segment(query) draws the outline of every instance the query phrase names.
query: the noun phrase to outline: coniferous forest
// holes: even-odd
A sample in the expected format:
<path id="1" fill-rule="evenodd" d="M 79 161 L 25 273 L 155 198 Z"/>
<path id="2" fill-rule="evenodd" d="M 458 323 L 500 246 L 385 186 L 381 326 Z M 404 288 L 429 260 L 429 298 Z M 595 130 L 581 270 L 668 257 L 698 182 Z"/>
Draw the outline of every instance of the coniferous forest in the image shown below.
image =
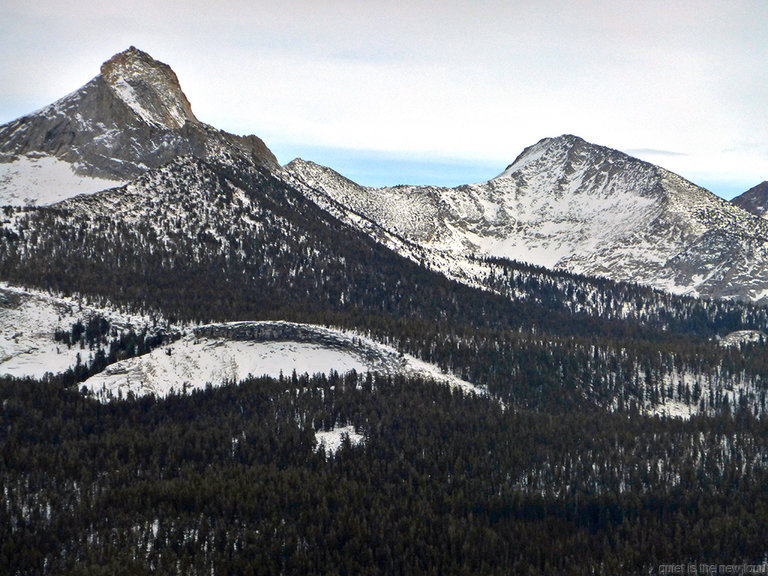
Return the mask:
<path id="1" fill-rule="evenodd" d="M 2 474 L 4 493 L 0 563 L 18 574 L 377 574 L 644 573 L 663 563 L 760 563 L 766 554 L 768 431 L 764 422 L 746 412 L 680 421 L 630 413 L 601 414 L 576 411 L 551 418 L 539 412 L 505 409 L 499 404 L 425 381 L 334 373 L 329 376 L 252 379 L 187 395 L 96 403 L 55 381 L 2 381 Z M 346 441 L 332 457 L 315 447 L 313 432 L 349 423 L 366 438 L 359 446 Z"/>
<path id="2" fill-rule="evenodd" d="M 0 379 L 0 564 L 3 574 L 648 574 L 665 564 L 759 564 L 768 560 L 768 430 L 765 423 L 768 346 L 763 340 L 724 347 L 719 340 L 734 330 L 768 330 L 766 308 L 733 302 L 678 297 L 635 285 L 581 277 L 501 260 L 481 262 L 493 269 L 493 282 L 484 289 L 460 284 L 400 256 L 336 220 L 268 173 L 184 159 L 148 176 L 145 191 L 117 190 L 52 208 L 5 208 L 0 251 L 0 278 L 16 284 L 164 316 L 180 322 L 280 319 L 337 326 L 377 339 L 484 388 L 489 395 L 472 395 L 423 379 L 370 374 L 288 375 L 217 384 L 193 393 L 98 401 L 77 390 L 82 379 L 117 360 L 146 352 L 174 336 L 112 331 L 107 320 L 83 320 L 56 335 L 61 344 L 93 347 L 97 362 L 39 380 Z M 346 439 L 335 453 L 318 447 L 318 433 L 350 425 L 363 440 Z M 672 401 L 693 407 L 691 419 L 660 417 L 654 410 Z M 114 215 L 109 199 L 119 198 L 128 216 Z"/>

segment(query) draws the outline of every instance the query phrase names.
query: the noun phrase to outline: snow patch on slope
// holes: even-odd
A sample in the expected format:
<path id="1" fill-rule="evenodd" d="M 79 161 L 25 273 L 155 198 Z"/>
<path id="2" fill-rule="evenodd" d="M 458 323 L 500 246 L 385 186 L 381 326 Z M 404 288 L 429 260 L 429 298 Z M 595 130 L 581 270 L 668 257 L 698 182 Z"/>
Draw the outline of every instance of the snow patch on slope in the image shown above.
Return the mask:
<path id="1" fill-rule="evenodd" d="M 364 442 L 365 436 L 357 432 L 352 424 L 341 427 L 336 427 L 330 430 L 316 431 L 315 436 L 317 444 L 316 449 L 324 451 L 327 457 L 334 456 L 342 446 L 345 439 L 348 439 L 352 446 L 358 446 Z"/>
<path id="2" fill-rule="evenodd" d="M 0 205 L 24 206 L 29 205 L 48 205 L 83 194 L 92 194 L 102 190 L 123 185 L 123 182 L 81 175 L 76 173 L 74 165 L 53 156 L 41 154 L 29 154 L 16 157 L 10 162 L 0 162 Z"/>
<path id="3" fill-rule="evenodd" d="M 38 297 L 20 298 L 17 294 L 0 289 L 0 374 L 20 377 L 25 376 L 40 378 L 47 373 L 57 373 L 65 371 L 76 363 L 77 353 L 84 353 L 77 347 L 71 349 L 54 341 L 53 335 L 56 329 L 69 329 L 76 320 L 74 310 L 56 306 Z"/>
<path id="4" fill-rule="evenodd" d="M 680 400 L 672 399 L 666 399 L 665 402 L 654 405 L 645 411 L 650 416 L 654 415 L 663 417 L 680 419 L 689 421 L 692 416 L 699 414 L 698 406 L 694 404 L 688 404 Z"/>
<path id="5" fill-rule="evenodd" d="M 127 359 L 109 366 L 105 371 L 86 380 L 82 386 L 101 399 L 152 394 L 162 397 L 174 392 L 182 392 L 239 381 L 249 376 L 290 376 L 294 370 L 300 374 L 358 371 L 391 374 L 405 374 L 430 378 L 473 393 L 486 394 L 484 390 L 454 376 L 442 373 L 437 367 L 407 355 L 398 353 L 395 349 L 356 334 L 317 326 L 284 322 L 237 322 L 201 326 L 180 340 L 143 356 Z"/>
<path id="6" fill-rule="evenodd" d="M 101 397 L 125 397 L 130 392 L 138 396 L 148 394 L 165 396 L 173 391 L 181 392 L 205 388 L 207 384 L 218 385 L 229 382 L 236 382 L 249 376 L 265 376 L 278 377 L 282 374 L 290 375 L 294 369 L 299 373 L 326 373 L 332 370 L 344 372 L 352 370 L 365 371 L 367 366 L 353 355 L 345 352 L 326 349 L 322 346 L 307 343 L 287 342 L 239 342 L 204 338 L 198 339 L 193 335 L 145 355 L 118 362 L 106 368 L 104 372 L 91 377 L 83 384 L 89 391 Z"/>
<path id="7" fill-rule="evenodd" d="M 41 378 L 47 373 L 55 374 L 63 372 L 76 365 L 78 356 L 83 364 L 91 359 L 92 352 L 77 346 L 69 347 L 54 340 L 54 333 L 58 330 L 69 331 L 75 322 L 92 317 L 98 314 L 109 319 L 113 326 L 120 328 L 151 326 L 155 320 L 140 315 L 120 313 L 116 310 L 87 306 L 71 298 L 57 297 L 38 291 L 13 287 L 0 282 L 0 374 L 8 376 Z"/>
<path id="8" fill-rule="evenodd" d="M 747 343 L 757 343 L 764 340 L 768 337 L 764 332 L 757 330 L 740 330 L 729 333 L 718 342 L 723 346 L 729 347 L 732 346 L 738 346 Z"/>
<path id="9" fill-rule="evenodd" d="M 546 152 L 548 146 L 552 139 L 550 138 L 546 138 L 531 146 L 525 149 L 512 164 L 509 165 L 497 178 L 507 177 L 526 166 L 528 164 L 534 162 L 542 157 Z"/>

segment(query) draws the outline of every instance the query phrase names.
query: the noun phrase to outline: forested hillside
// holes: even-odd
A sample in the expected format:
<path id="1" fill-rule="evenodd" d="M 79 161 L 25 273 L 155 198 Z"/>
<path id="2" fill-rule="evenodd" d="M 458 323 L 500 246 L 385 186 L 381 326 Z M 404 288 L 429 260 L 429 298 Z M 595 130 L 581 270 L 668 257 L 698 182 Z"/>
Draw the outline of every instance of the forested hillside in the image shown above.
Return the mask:
<path id="1" fill-rule="evenodd" d="M 351 227 L 343 225 L 275 177 L 248 162 L 229 158 L 226 163 L 183 158 L 122 188 L 75 199 L 51 208 L 6 209 L 0 246 L 0 277 L 14 283 L 107 301 L 185 321 L 214 321 L 275 319 L 335 325 L 367 334 L 488 388 L 504 400 L 530 407 L 569 409 L 578 405 L 616 409 L 631 406 L 652 411 L 671 400 L 678 412 L 682 405 L 712 413 L 745 402 L 757 413 L 765 409 L 763 343 L 746 344 L 744 349 L 719 346 L 717 339 L 739 329 L 768 330 L 765 309 L 751 305 L 677 297 L 637 286 L 556 273 L 497 259 L 486 263 L 494 269 L 493 291 L 470 288 L 401 257 Z"/>
<path id="2" fill-rule="evenodd" d="M 647 418 L 633 412 L 612 415 L 575 411 L 555 416 L 524 410 L 505 410 L 498 403 L 423 381 L 355 375 L 254 380 L 159 401 L 151 397 L 102 405 L 52 383 L 3 380 L 0 384 L 0 475 L 3 485 L 0 562 L 8 574 L 437 574 L 647 574 L 665 563 L 758 563 L 765 560 L 765 532 L 768 520 L 766 423 L 745 413 L 687 420 Z M 364 438 L 356 447 L 346 440 L 334 456 L 316 448 L 320 432 L 349 425 Z"/>

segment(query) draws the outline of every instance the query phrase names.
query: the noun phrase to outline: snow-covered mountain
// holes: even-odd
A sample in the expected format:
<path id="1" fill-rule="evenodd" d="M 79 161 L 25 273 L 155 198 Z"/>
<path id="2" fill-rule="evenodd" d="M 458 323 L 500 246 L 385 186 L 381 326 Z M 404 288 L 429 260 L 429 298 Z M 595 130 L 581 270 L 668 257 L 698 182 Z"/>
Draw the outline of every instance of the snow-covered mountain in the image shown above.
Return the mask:
<path id="1" fill-rule="evenodd" d="M 0 555 L 9 574 L 218 572 L 315 573 L 408 572 L 411 565 L 437 573 L 585 572 L 646 573 L 704 542 L 720 543 L 701 557 L 711 563 L 764 562 L 768 435 L 768 307 L 730 299 L 687 297 L 605 277 L 623 278 L 680 291 L 759 300 L 768 292 L 768 223 L 662 169 L 571 136 L 542 140 L 490 182 L 447 189 L 432 187 L 364 188 L 321 166 L 298 160 L 283 169 L 257 140 L 227 135 L 197 121 L 171 69 L 134 49 L 110 59 L 94 82 L 56 104 L 0 129 L 0 199 L 17 205 L 0 205 Z M 509 260 L 530 260 L 559 270 Z"/>
<path id="2" fill-rule="evenodd" d="M 764 218 L 768 217 L 768 181 L 765 181 L 731 200 L 733 204 L 757 216 Z"/>
<path id="3" fill-rule="evenodd" d="M 100 74 L 81 88 L 37 112 L 0 126 L 0 204 L 48 204 L 82 193 L 90 193 L 130 181 L 150 169 L 160 167 L 182 154 L 205 158 L 225 150 L 251 158 L 257 165 L 273 170 L 278 168 L 277 159 L 257 136 L 237 136 L 216 129 L 197 120 L 172 68 L 137 49 L 132 47 L 114 56 L 102 65 Z"/>
<path id="4" fill-rule="evenodd" d="M 544 139 L 523 151 L 500 175 L 486 182 L 449 189 L 429 186 L 399 186 L 376 189 L 360 186 L 329 169 L 297 158 L 285 168 L 306 195 L 354 226 L 367 219 L 397 237 L 427 250 L 439 267 L 449 254 L 459 264 L 469 255 L 507 258 L 582 274 L 638 282 L 677 293 L 762 301 L 768 297 L 768 224 L 669 171 L 614 150 L 591 144 L 573 135 Z"/>
<path id="5" fill-rule="evenodd" d="M 0 127 L 0 204 L 45 205 L 110 188 L 120 188 L 108 209 L 131 210 L 121 206 L 133 188 L 123 186 L 149 172 L 188 157 L 225 165 L 240 161 L 254 171 L 266 170 L 336 217 L 406 257 L 472 286 L 490 287 L 498 270 L 477 257 L 500 257 L 583 274 L 635 281 L 674 292 L 761 301 L 768 297 L 767 224 L 664 169 L 571 136 L 545 139 L 524 151 L 501 175 L 487 182 L 450 189 L 427 186 L 400 186 L 378 189 L 361 187 L 331 170 L 299 159 L 282 169 L 261 139 L 228 134 L 198 121 L 171 68 L 133 47 L 104 62 L 100 74 L 79 90 L 37 112 Z M 221 220 L 210 225 L 225 230 L 231 223 Z"/>

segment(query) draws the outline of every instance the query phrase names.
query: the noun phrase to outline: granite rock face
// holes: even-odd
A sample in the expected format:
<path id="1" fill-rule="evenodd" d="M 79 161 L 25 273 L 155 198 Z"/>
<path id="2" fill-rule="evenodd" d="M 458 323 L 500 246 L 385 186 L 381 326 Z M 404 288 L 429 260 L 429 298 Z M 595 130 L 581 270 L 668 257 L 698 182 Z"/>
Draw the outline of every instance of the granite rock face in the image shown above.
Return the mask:
<path id="1" fill-rule="evenodd" d="M 733 204 L 757 216 L 764 218 L 768 217 L 768 181 L 765 181 L 731 200 Z"/>
<path id="2" fill-rule="evenodd" d="M 77 174 L 123 181 L 131 180 L 150 169 L 161 167 L 178 156 L 191 155 L 201 159 L 227 151 L 247 157 L 263 168 L 274 170 L 279 167 L 277 160 L 261 139 L 255 136 L 238 136 L 221 131 L 201 122 L 196 118 L 175 74 L 168 65 L 155 60 L 146 53 L 133 47 L 114 56 L 102 65 L 100 74 L 80 89 L 39 111 L 0 126 L 0 162 L 11 162 L 19 156 L 33 153 L 50 155 L 69 163 Z"/>
<path id="3" fill-rule="evenodd" d="M 161 128 L 176 129 L 183 127 L 187 121 L 198 122 L 191 109 L 191 105 L 182 90 L 176 75 L 168 65 L 155 60 L 146 53 L 132 47 L 126 51 L 115 55 L 101 66 L 101 76 L 112 93 L 148 124 L 153 124 Z"/>

